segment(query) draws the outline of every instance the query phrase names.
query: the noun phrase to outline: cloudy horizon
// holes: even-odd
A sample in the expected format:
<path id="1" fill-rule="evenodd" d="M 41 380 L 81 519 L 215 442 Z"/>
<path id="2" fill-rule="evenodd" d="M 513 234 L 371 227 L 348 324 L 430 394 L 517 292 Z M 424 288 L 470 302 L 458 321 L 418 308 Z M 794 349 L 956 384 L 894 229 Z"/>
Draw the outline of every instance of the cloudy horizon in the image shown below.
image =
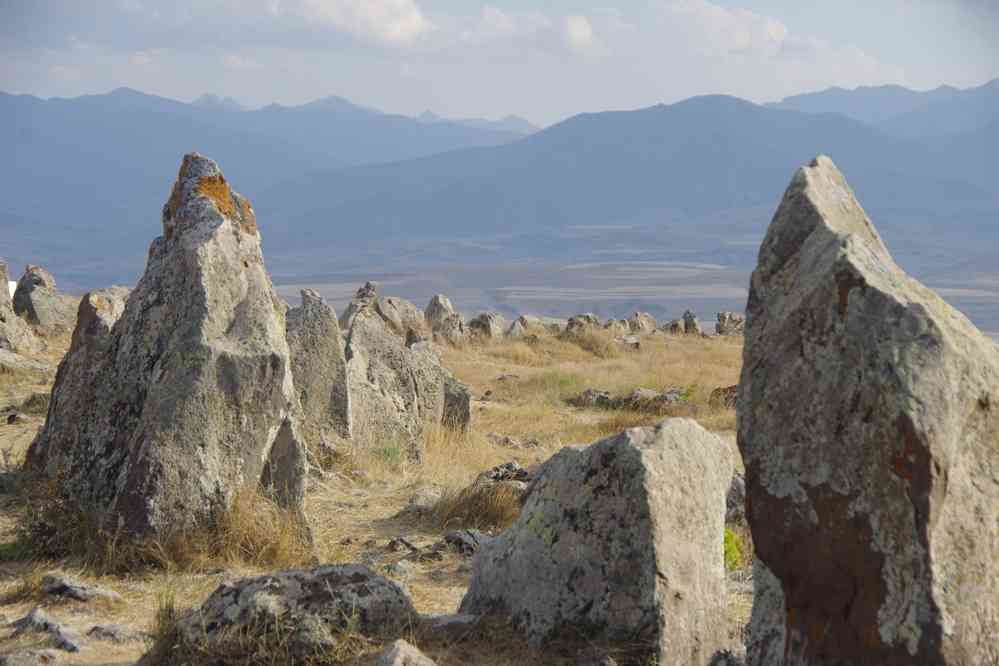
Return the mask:
<path id="1" fill-rule="evenodd" d="M 583 111 L 638 108 L 704 94 L 731 94 L 756 102 L 777 101 L 787 96 L 837 86 L 845 88 L 889 84 L 924 90 L 943 85 L 970 88 L 999 77 L 999 6 L 986 0 L 887 0 L 878 4 L 847 0 L 830 7 L 804 8 L 789 0 L 656 0 L 626 3 L 609 0 L 533 3 L 522 0 L 495 0 L 490 3 L 449 0 L 185 0 L 168 4 L 134 0 L 107 1 L 86 9 L 69 0 L 47 0 L 29 4 L 0 0 L 1 90 L 10 93 L 65 97 L 107 92 L 121 86 L 188 102 L 206 93 L 231 97 L 252 108 L 272 103 L 294 105 L 334 95 L 387 112 L 414 115 L 428 109 L 444 117 L 500 117 L 515 113 L 543 126 Z"/>

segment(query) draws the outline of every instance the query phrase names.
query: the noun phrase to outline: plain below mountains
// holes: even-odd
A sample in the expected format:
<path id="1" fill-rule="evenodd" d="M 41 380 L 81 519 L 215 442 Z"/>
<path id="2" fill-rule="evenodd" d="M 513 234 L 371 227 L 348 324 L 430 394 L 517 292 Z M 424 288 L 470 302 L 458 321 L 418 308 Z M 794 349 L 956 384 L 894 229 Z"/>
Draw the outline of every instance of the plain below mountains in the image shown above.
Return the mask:
<path id="1" fill-rule="evenodd" d="M 999 278 L 994 249 L 999 241 L 999 189 L 990 157 L 999 147 L 995 82 L 979 89 L 947 91 L 891 107 L 888 118 L 874 118 L 856 109 L 878 107 L 864 88 L 853 92 L 859 101 L 844 106 L 836 92 L 764 107 L 728 96 L 708 96 L 632 111 L 582 114 L 526 136 L 443 121 L 387 116 L 335 97 L 298 108 L 269 107 L 252 112 L 227 110 L 223 99 L 191 106 L 127 91 L 69 101 L 0 96 L 4 138 L 14 155 L 0 167 L 6 188 L 0 245 L 10 258 L 62 267 L 61 283 L 85 287 L 132 280 L 143 267 L 149 225 L 157 224 L 162 185 L 180 152 L 197 149 L 217 160 L 255 203 L 269 266 L 279 282 L 311 285 L 352 284 L 379 277 L 402 295 L 422 301 L 435 291 L 466 294 L 460 306 L 555 313 L 585 305 L 607 316 L 635 306 L 669 314 L 682 303 L 737 310 L 745 304 L 745 283 L 761 236 L 794 168 L 821 153 L 830 154 L 847 176 L 906 269 L 933 286 L 955 290 L 948 296 L 988 330 L 999 330 Z M 954 122 L 956 107 L 977 120 L 943 132 L 892 131 L 888 119 L 940 113 L 939 128 Z"/>

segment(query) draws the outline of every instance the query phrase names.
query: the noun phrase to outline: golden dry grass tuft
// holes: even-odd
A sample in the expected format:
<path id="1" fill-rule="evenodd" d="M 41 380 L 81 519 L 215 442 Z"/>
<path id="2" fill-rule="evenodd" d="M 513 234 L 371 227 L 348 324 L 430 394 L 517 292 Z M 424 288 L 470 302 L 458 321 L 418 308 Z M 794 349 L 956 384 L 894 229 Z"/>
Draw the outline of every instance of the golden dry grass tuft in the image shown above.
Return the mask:
<path id="1" fill-rule="evenodd" d="M 519 516 L 521 505 L 521 491 L 506 484 L 475 484 L 457 491 L 450 489 L 446 490 L 434 509 L 433 518 L 436 525 L 443 530 L 474 528 L 485 530 L 501 530 L 511 525 Z"/>

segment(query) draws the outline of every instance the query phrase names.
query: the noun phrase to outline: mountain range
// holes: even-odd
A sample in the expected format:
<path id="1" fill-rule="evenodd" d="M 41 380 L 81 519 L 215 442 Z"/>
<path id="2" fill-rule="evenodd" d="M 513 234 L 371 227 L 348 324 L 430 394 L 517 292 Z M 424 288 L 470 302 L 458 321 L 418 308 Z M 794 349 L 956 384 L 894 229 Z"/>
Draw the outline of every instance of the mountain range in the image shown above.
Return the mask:
<path id="1" fill-rule="evenodd" d="M 682 301 L 706 307 L 741 309 L 746 275 L 755 261 L 755 248 L 794 169 L 820 152 L 833 156 L 904 266 L 920 278 L 962 292 L 972 315 L 999 331 L 999 300 L 989 280 L 999 280 L 993 249 L 999 240 L 999 190 L 990 158 L 999 147 L 999 81 L 974 89 L 943 88 L 923 93 L 896 87 L 827 90 L 762 106 L 729 96 L 706 96 L 632 111 L 579 114 L 545 129 L 445 120 L 428 114 L 415 118 L 386 114 L 334 96 L 296 107 L 270 106 L 247 112 L 230 100 L 207 96 L 190 105 L 126 89 L 68 100 L 0 95 L 0 134 L 11 155 L 0 168 L 8 195 L 0 205 L 0 252 L 9 259 L 53 265 L 65 284 L 81 288 L 135 280 L 182 153 L 196 150 L 217 159 L 236 188 L 255 202 L 269 264 L 278 283 L 344 286 L 374 276 L 397 284 L 400 294 L 422 299 L 425 291 L 466 289 L 465 300 L 475 306 L 548 311 L 585 306 L 609 313 L 632 307 L 670 308 Z M 651 264 L 721 268 L 692 278 L 707 284 L 719 276 L 718 289 L 624 284 L 622 274 L 641 281 Z M 586 269 L 590 291 L 572 291 Z"/>

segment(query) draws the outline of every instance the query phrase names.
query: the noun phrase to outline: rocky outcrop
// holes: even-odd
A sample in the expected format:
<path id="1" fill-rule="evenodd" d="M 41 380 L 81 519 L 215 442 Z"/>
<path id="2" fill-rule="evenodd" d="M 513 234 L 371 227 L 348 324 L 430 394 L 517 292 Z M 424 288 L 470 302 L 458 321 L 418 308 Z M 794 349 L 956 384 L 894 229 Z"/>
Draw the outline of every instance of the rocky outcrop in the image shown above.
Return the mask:
<path id="1" fill-rule="evenodd" d="M 281 306 L 263 264 L 255 216 L 249 201 L 232 191 L 216 163 L 197 154 L 186 155 L 162 217 L 163 235 L 152 242 L 145 272 L 113 327 L 115 300 L 90 298 L 82 305 L 71 348 L 61 366 L 46 424 L 29 451 L 28 460 L 60 480 L 61 491 L 95 519 L 95 526 L 127 536 L 163 537 L 201 525 L 210 525 L 243 488 L 265 488 L 286 505 L 296 506 L 302 501 L 306 469 L 305 456 L 294 418 L 296 404 Z M 93 358 L 93 367 L 81 369 L 81 358 Z"/>
<path id="2" fill-rule="evenodd" d="M 627 323 L 631 332 L 643 334 L 650 333 L 656 329 L 658 324 L 655 318 L 650 313 L 638 311 L 632 314 Z"/>
<path id="3" fill-rule="evenodd" d="M 359 288 L 355 295 L 342 314 L 338 323 L 343 332 L 349 331 L 351 325 L 354 317 L 359 311 L 367 309 L 374 309 L 377 304 L 379 283 L 371 281 L 367 281 L 363 286 Z"/>
<path id="4" fill-rule="evenodd" d="M 419 336 L 423 336 L 427 331 L 426 321 L 423 313 L 410 301 L 397 297 L 392 296 L 379 299 L 376 303 L 376 308 L 379 314 L 394 331 L 404 336 L 413 331 Z"/>
<path id="5" fill-rule="evenodd" d="M 684 312 L 683 319 L 683 332 L 687 335 L 702 335 L 702 330 L 699 321 L 694 313 L 688 310 Z"/>
<path id="6" fill-rule="evenodd" d="M 219 645 L 239 633 L 252 634 L 262 641 L 272 636 L 296 663 L 304 663 L 337 648 L 338 636 L 348 628 L 370 638 L 395 638 L 418 619 L 408 594 L 397 584 L 360 565 L 328 565 L 309 570 L 294 570 L 224 583 L 212 593 L 199 609 L 178 621 L 178 630 L 183 643 L 210 657 Z"/>
<path id="7" fill-rule="evenodd" d="M 57 291 L 55 280 L 49 271 L 39 266 L 28 265 L 19 281 L 12 299 L 13 311 L 43 335 L 56 335 L 69 332 L 73 329 L 77 304 L 76 300 Z"/>
<path id="8" fill-rule="evenodd" d="M 514 525 L 483 547 L 474 562 L 471 584 L 461 606 L 460 613 L 508 616 L 534 646 L 563 635 L 576 637 L 584 626 L 587 639 L 643 645 L 663 663 L 704 664 L 722 646 L 725 587 L 722 551 L 726 492 L 733 464 L 723 442 L 691 420 L 671 419 L 656 427 L 636 428 L 582 449 L 565 448 L 541 466 L 529 489 L 520 516 Z"/>
<path id="9" fill-rule="evenodd" d="M 501 314 L 494 312 L 487 312 L 479 315 L 468 322 L 468 328 L 471 333 L 483 339 L 490 340 L 500 339 L 504 334 L 507 325 L 507 321 Z"/>
<path id="10" fill-rule="evenodd" d="M 404 640 L 399 639 L 394 642 L 378 657 L 377 666 L 436 666 L 436 662 L 424 655 L 421 651 L 411 644 Z"/>
<path id="11" fill-rule="evenodd" d="M 302 409 L 301 433 L 313 453 L 335 449 L 338 442 L 351 438 L 351 414 L 344 345 L 335 311 L 314 290 L 301 290 L 301 305 L 286 312 L 286 332 L 295 389 Z"/>
<path id="12" fill-rule="evenodd" d="M 7 288 L 8 280 L 7 264 L 0 259 L 0 283 L 3 287 L 0 291 L 0 351 L 6 351 L 18 354 L 30 354 L 41 350 L 42 345 L 26 322 L 14 312 L 12 295 Z"/>
<path id="13" fill-rule="evenodd" d="M 601 323 L 599 317 L 592 313 L 582 313 L 569 318 L 565 330 L 566 333 L 576 333 L 593 330 L 600 327 Z"/>
<path id="14" fill-rule="evenodd" d="M 717 315 L 717 321 L 715 325 L 715 330 L 718 336 L 728 336 L 743 335 L 745 327 L 745 316 L 731 312 L 719 312 Z"/>
<path id="15" fill-rule="evenodd" d="M 783 649 L 751 649 L 755 664 L 810 664 L 948 665 L 983 663 L 999 629 L 999 559 L 994 555 L 999 538 L 999 439 L 999 348 L 953 308 L 898 267 L 841 174 L 827 157 L 820 157 L 794 175 L 763 242 L 749 293 L 744 360 L 738 404 L 738 442 L 745 462 L 748 518 L 757 555 L 772 573 L 778 590 L 757 587 L 757 605 L 782 596 L 785 612 L 766 613 L 766 621 L 754 619 L 751 646 L 781 645 Z"/>
<path id="16" fill-rule="evenodd" d="M 452 345 L 464 342 L 469 335 L 463 318 L 455 309 L 448 298 L 442 294 L 436 294 L 430 301 L 424 312 L 426 322 L 434 337 Z"/>

